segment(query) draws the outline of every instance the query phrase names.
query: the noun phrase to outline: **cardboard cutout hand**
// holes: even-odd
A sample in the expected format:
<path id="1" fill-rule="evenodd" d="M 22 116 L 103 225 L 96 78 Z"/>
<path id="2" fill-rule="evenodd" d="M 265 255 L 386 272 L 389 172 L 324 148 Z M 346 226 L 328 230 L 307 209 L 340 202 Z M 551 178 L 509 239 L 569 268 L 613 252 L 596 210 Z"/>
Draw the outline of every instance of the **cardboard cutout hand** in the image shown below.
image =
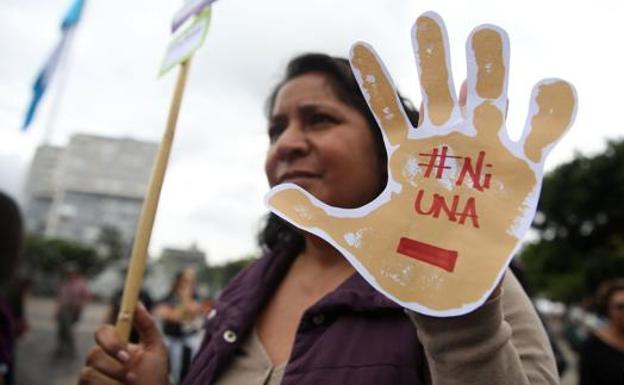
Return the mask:
<path id="1" fill-rule="evenodd" d="M 369 46 L 359 43 L 352 48 L 350 60 L 362 90 L 383 132 L 388 154 L 388 184 L 382 194 L 365 206 L 353 210 L 328 206 L 296 185 L 285 184 L 274 187 L 265 198 L 272 211 L 301 229 L 316 234 L 336 247 L 374 287 L 399 304 L 427 315 L 450 316 L 467 313 L 482 304 L 497 284 L 535 213 L 542 181 L 544 161 L 551 148 L 573 121 L 576 107 L 576 96 L 573 87 L 565 81 L 553 79 L 540 81 L 533 89 L 528 119 L 524 133 L 518 142 L 511 141 L 505 128 L 507 77 L 509 62 L 509 45 L 505 31 L 490 25 L 479 26 L 471 34 L 467 43 L 468 74 L 466 107 L 462 114 L 458 104 L 450 70 L 447 38 L 443 22 L 437 14 L 428 12 L 418 18 L 412 32 L 423 97 L 422 123 L 418 129 L 411 127 L 398 100 L 396 91 L 380 60 Z"/>

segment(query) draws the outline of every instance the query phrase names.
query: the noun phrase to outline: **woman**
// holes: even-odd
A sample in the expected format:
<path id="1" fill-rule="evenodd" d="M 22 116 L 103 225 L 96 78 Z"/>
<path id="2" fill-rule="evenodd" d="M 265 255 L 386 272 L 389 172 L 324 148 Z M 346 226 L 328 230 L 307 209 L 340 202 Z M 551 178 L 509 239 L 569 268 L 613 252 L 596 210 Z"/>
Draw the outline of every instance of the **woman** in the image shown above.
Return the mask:
<path id="1" fill-rule="evenodd" d="M 203 321 L 203 310 L 198 298 L 195 288 L 195 271 L 189 267 L 177 273 L 170 292 L 155 308 L 155 315 L 161 322 L 166 344 L 169 352 L 170 371 L 175 383 L 180 383 L 183 379 L 187 372 L 193 356 L 196 352 L 201 341 L 201 329 Z"/>
<path id="2" fill-rule="evenodd" d="M 600 314 L 608 319 L 608 324 L 604 327 L 591 334 L 583 344 L 580 353 L 579 376 L 581 385 L 607 385 L 624 383 L 624 279 L 619 279 L 606 282 L 599 288 L 597 301 Z"/>
<path id="3" fill-rule="evenodd" d="M 374 290 L 333 247 L 311 234 L 299 232 L 271 215 L 259 239 L 265 255 L 233 280 L 207 318 L 204 341 L 185 381 L 186 385 L 281 384 L 467 384 L 476 383 L 553 384 L 558 382 L 554 360 L 544 332 L 528 299 L 510 272 L 482 307 L 464 317 L 434 318 L 408 312 Z M 329 205 L 349 208 L 363 205 L 377 196 L 386 184 L 386 154 L 380 131 L 361 94 L 347 61 L 323 55 L 310 54 L 297 57 L 289 64 L 284 80 L 278 84 L 268 102 L 270 147 L 264 165 L 270 186 L 285 182 L 296 183 Z M 144 310 L 140 308 L 136 314 L 136 324 L 143 333 L 143 341 L 139 346 L 126 345 L 118 339 L 112 328 L 101 328 L 96 335 L 99 346 L 90 353 L 80 384 L 167 384 L 163 341 Z M 418 115 L 407 106 L 413 120 Z"/>

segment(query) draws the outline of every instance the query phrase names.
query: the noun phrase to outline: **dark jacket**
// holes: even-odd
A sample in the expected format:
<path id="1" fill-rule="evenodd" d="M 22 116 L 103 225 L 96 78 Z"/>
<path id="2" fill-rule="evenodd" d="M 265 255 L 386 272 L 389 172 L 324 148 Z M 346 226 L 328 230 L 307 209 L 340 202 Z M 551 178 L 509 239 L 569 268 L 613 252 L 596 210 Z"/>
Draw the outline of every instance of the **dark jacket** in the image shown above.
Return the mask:
<path id="1" fill-rule="evenodd" d="M 355 273 L 334 291 L 305 311 L 297 331 L 291 355 L 286 367 L 282 384 L 311 384 L 407 384 L 414 385 L 430 383 L 425 356 L 414 326 L 401 308 L 374 290 L 359 274 Z M 281 254 L 264 256 L 236 277 L 224 291 L 216 305 L 216 310 L 207 317 L 205 338 L 185 381 L 185 385 L 210 385 L 228 364 L 253 327 L 259 312 L 271 297 L 290 266 L 294 257 Z"/>

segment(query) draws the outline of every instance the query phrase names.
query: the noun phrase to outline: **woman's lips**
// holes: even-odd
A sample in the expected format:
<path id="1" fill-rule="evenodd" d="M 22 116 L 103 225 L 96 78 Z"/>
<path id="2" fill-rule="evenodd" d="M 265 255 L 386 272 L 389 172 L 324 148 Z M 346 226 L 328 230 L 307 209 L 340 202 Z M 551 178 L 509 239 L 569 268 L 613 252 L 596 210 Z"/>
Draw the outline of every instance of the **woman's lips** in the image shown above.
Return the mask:
<path id="1" fill-rule="evenodd" d="M 293 172 L 288 172 L 281 176 L 278 181 L 278 184 L 285 183 L 290 182 L 288 183 L 293 183 L 298 184 L 298 182 L 304 182 L 308 181 L 312 179 L 316 179 L 320 177 L 320 175 L 315 173 L 304 171 L 291 171 Z"/>

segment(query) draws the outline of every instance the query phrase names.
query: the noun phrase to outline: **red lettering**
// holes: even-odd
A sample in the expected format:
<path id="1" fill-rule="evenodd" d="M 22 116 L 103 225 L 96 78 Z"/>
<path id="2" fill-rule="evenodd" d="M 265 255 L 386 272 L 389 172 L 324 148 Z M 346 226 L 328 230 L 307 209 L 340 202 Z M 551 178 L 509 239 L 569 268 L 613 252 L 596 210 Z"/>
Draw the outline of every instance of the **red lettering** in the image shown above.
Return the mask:
<path id="1" fill-rule="evenodd" d="M 453 199 L 451 208 L 448 207 L 445 199 L 442 195 L 434 194 L 434 206 L 433 217 L 438 218 L 441 211 L 445 212 L 450 221 L 455 222 L 456 218 L 457 207 L 459 202 L 459 196 L 455 195 Z"/>
<path id="2" fill-rule="evenodd" d="M 491 174 L 486 174 L 484 177 L 484 181 L 481 185 L 481 178 L 483 174 L 484 170 L 484 164 L 485 153 L 484 151 L 480 151 L 476 162 L 476 166 L 473 167 L 472 163 L 472 159 L 469 157 L 465 157 L 460 172 L 459 176 L 457 180 L 456 185 L 460 186 L 464 181 L 464 179 L 467 175 L 470 178 L 475 189 L 482 192 L 485 188 L 489 188 L 490 184 Z M 485 167 L 491 167 L 491 164 L 486 164 Z"/>
<path id="3" fill-rule="evenodd" d="M 458 210 L 461 198 L 458 194 L 453 196 L 450 206 L 444 196 L 434 193 L 428 209 L 423 209 L 422 204 L 423 204 L 424 190 L 418 190 L 414 205 L 414 207 L 417 214 L 431 216 L 434 218 L 439 218 L 440 214 L 444 213 L 449 221 L 454 222 L 458 221 L 459 224 L 465 224 L 467 218 L 471 220 L 473 227 L 479 228 L 478 216 L 476 209 L 476 201 L 474 197 L 468 198 L 461 211 Z"/>
<path id="4" fill-rule="evenodd" d="M 425 157 L 428 157 L 429 159 L 428 163 L 419 163 L 419 165 L 425 167 L 424 177 L 428 179 L 435 168 L 435 178 L 440 179 L 443 177 L 443 173 L 445 169 L 450 169 L 451 167 L 446 165 L 447 158 L 456 158 L 458 157 L 448 155 L 448 146 L 443 146 L 440 154 L 438 151 L 438 148 L 433 148 L 431 154 L 422 153 L 418 155 Z"/>
<path id="5" fill-rule="evenodd" d="M 470 197 L 466 203 L 463 212 L 457 215 L 460 217 L 459 222 L 460 224 L 464 224 L 466 218 L 470 218 L 472 221 L 473 227 L 479 228 L 478 216 L 476 212 L 476 203 L 474 197 Z"/>
<path id="6" fill-rule="evenodd" d="M 435 197 L 428 211 L 423 211 L 421 207 L 422 198 L 424 194 L 424 190 L 419 190 L 415 201 L 415 209 L 418 214 L 425 215 L 431 215 L 434 209 L 435 199 Z"/>

